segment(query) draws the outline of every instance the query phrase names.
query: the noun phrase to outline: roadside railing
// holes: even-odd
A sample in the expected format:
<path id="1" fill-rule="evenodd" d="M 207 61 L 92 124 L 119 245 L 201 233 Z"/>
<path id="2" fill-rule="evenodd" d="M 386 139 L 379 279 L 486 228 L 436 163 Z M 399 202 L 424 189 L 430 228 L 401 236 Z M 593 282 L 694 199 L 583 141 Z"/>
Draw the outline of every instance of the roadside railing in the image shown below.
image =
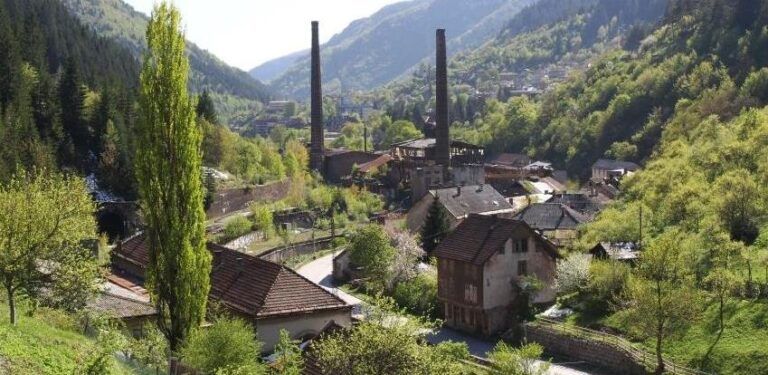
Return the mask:
<path id="1" fill-rule="evenodd" d="M 622 337 L 603 332 L 572 325 L 564 324 L 558 321 L 546 318 L 539 318 L 532 324 L 568 335 L 587 340 L 601 342 L 607 344 L 624 351 L 637 363 L 641 364 L 647 368 L 654 369 L 657 363 L 655 355 L 637 347 L 627 340 Z M 709 373 L 685 367 L 668 360 L 664 360 L 665 373 L 680 375 L 712 375 Z"/>

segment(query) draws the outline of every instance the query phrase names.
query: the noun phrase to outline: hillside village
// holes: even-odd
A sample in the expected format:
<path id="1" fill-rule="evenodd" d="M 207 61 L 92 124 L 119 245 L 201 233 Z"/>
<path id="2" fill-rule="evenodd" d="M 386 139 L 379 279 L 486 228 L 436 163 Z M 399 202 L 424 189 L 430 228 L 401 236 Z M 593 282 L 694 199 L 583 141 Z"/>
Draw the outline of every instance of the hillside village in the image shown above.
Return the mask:
<path id="1" fill-rule="evenodd" d="M 648 3 L 624 0 L 624 11 L 604 0 L 563 2 L 558 19 L 545 14 L 553 0 L 528 1 L 520 12 L 532 25 L 514 17 L 491 42 L 453 54 L 449 28 L 434 28 L 434 65 L 422 64 L 391 84 L 365 92 L 342 92 L 336 84 L 327 85 L 320 22 L 308 24 L 309 58 L 289 72 L 309 72 L 307 104 L 298 98 L 242 96 L 260 108 L 220 118 L 217 105 L 233 92 L 217 92 L 195 80 L 202 74 L 186 48 L 178 9 L 166 1 L 156 5 L 148 23 L 143 62 L 114 68 L 131 53 L 113 45 L 81 52 L 51 73 L 43 58 L 21 48 L 27 28 L 33 36 L 50 30 L 9 18 L 54 9 L 8 0 L 0 3 L 0 46 L 8 46 L 9 57 L 1 58 L 0 101 L 0 162 L 0 283 L 7 293 L 0 306 L 0 374 L 385 374 L 767 374 L 768 206 L 764 198 L 768 112 L 768 58 L 764 53 L 768 3 L 758 0 Z M 497 64 L 489 61 L 492 51 L 527 44 L 533 49 L 560 43 L 557 52 Z M 108 43 L 63 13 L 57 13 L 69 43 Z M 106 90 L 109 81 L 133 74 L 140 78 L 135 87 Z M 102 73 L 92 60 L 105 58 L 116 72 Z M 277 79 L 299 92 L 295 77 Z M 708 23 L 719 13 L 727 14 L 719 25 Z"/>

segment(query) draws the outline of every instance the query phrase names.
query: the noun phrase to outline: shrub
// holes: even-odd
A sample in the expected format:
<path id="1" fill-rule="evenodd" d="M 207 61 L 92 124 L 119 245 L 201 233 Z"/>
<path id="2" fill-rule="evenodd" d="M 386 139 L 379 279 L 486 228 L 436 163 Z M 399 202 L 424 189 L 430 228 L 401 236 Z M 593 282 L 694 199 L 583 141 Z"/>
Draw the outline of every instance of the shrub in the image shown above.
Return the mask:
<path id="1" fill-rule="evenodd" d="M 417 315 L 434 316 L 436 311 L 437 301 L 437 275 L 433 272 L 425 272 L 409 280 L 398 283 L 395 287 L 393 293 L 393 297 L 398 305 Z"/>
<path id="2" fill-rule="evenodd" d="M 196 369 L 205 374 L 229 373 L 260 374 L 266 373 L 258 360 L 261 348 L 261 344 L 255 340 L 255 331 L 253 327 L 243 320 L 231 318 L 220 318 L 210 327 L 197 329 L 190 335 L 181 351 L 181 356 L 183 363 Z"/>
<path id="3" fill-rule="evenodd" d="M 252 224 L 249 219 L 240 215 L 239 215 L 227 220 L 224 228 L 222 242 L 225 242 L 239 237 L 244 235 L 248 233 L 252 230 Z"/>

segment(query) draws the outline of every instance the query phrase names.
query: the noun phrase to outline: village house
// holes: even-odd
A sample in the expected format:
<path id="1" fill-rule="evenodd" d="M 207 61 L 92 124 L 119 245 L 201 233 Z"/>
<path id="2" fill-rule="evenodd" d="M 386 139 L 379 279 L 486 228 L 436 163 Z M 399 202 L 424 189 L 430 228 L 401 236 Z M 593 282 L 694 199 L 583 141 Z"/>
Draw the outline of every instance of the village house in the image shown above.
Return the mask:
<path id="1" fill-rule="evenodd" d="M 604 205 L 583 193 L 557 193 L 544 203 L 563 204 L 587 217 L 592 218 L 602 209 Z"/>
<path id="2" fill-rule="evenodd" d="M 639 256 L 640 248 L 637 243 L 629 241 L 631 242 L 601 242 L 594 246 L 589 252 L 595 259 L 612 260 L 633 264 Z"/>
<path id="3" fill-rule="evenodd" d="M 259 341 L 263 343 L 262 350 L 266 353 L 271 352 L 279 339 L 279 330 L 286 329 L 294 339 L 303 340 L 315 336 L 332 321 L 347 328 L 351 323 L 351 306 L 326 290 L 288 268 L 281 265 L 242 253 L 208 242 L 207 247 L 212 254 L 211 287 L 208 300 L 216 302 L 236 316 L 247 320 L 254 325 Z M 126 278 L 133 278 L 139 284 L 143 283 L 145 270 L 149 260 L 148 243 L 146 236 L 140 234 L 119 244 L 112 254 L 112 264 L 114 273 Z"/>
<path id="4" fill-rule="evenodd" d="M 487 215 L 498 215 L 511 217 L 513 212 L 513 206 L 498 192 L 490 185 L 472 185 L 468 186 L 432 190 L 412 206 L 407 215 L 406 220 L 408 229 L 413 232 L 419 231 L 426 219 L 430 208 L 436 199 L 448 214 L 449 225 L 452 230 L 463 220 L 472 214 Z"/>
<path id="5" fill-rule="evenodd" d="M 639 170 L 640 166 L 632 162 L 607 159 L 600 159 L 592 165 L 592 181 L 605 181 L 614 178 L 619 179 L 624 176 L 635 172 Z"/>
<path id="6" fill-rule="evenodd" d="M 578 237 L 579 230 L 581 225 L 589 221 L 588 217 L 563 204 L 557 203 L 534 203 L 524 209 L 513 218 L 522 221 L 539 232 L 559 246 L 567 246 Z"/>
<path id="7" fill-rule="evenodd" d="M 551 304 L 555 298 L 554 281 L 556 260 L 559 256 L 554 245 L 548 241 L 523 222 L 490 216 L 471 215 L 441 242 L 433 253 L 438 262 L 438 297 L 447 326 L 469 333 L 491 336 L 508 330 L 517 319 L 512 312 L 519 296 L 519 283 L 525 275 L 535 277 L 542 282 L 543 288 L 534 295 L 532 302 L 536 304 Z"/>
<path id="8" fill-rule="evenodd" d="M 124 326 L 127 333 L 136 338 L 142 337 L 146 326 L 154 323 L 157 317 L 156 307 L 151 303 L 147 291 L 142 287 L 128 280 L 113 274 L 108 274 L 99 293 L 88 301 L 85 309 L 90 313 L 94 313 L 100 316 L 120 321 Z M 90 322 L 85 320 L 85 331 L 90 330 Z"/>

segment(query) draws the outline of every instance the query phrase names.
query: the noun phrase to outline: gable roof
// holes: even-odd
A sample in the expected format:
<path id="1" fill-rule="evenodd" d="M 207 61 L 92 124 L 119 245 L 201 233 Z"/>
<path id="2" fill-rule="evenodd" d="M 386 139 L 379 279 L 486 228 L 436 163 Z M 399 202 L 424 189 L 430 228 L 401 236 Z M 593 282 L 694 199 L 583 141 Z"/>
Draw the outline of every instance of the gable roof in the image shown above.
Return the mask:
<path id="1" fill-rule="evenodd" d="M 211 275 L 211 287 L 209 298 L 217 301 L 241 313 L 258 318 L 329 309 L 351 308 L 344 301 L 290 269 L 281 265 L 211 243 L 207 243 L 207 248 L 213 255 Z M 137 265 L 144 269 L 149 260 L 148 243 L 145 235 L 141 234 L 124 241 L 116 248 L 112 255 Z"/>
<path id="2" fill-rule="evenodd" d="M 594 201 L 584 193 L 564 193 L 560 194 L 555 194 L 544 203 L 552 203 L 563 204 L 585 215 L 594 215 L 602 209 L 602 205 L 599 203 Z"/>
<path id="3" fill-rule="evenodd" d="M 441 203 L 454 218 L 462 218 L 470 214 L 491 214 L 511 212 L 513 207 L 503 196 L 490 185 L 472 185 L 470 186 L 431 190 L 430 193 L 433 197 L 438 197 Z"/>
<path id="4" fill-rule="evenodd" d="M 564 204 L 554 203 L 534 203 L 525 208 L 522 212 L 515 216 L 515 219 L 523 221 L 533 228 L 539 230 L 575 229 L 581 224 L 589 221 L 587 217 L 577 212 Z"/>
<path id="5" fill-rule="evenodd" d="M 640 169 L 640 166 L 635 163 L 626 161 L 622 161 L 609 159 L 599 159 L 593 164 L 593 168 L 597 169 L 606 170 L 620 170 L 635 171 Z"/>
<path id="6" fill-rule="evenodd" d="M 477 265 L 482 265 L 491 257 L 504 246 L 508 239 L 518 236 L 522 233 L 533 236 L 538 243 L 542 245 L 546 252 L 554 258 L 559 257 L 555 245 L 548 241 L 526 224 L 520 221 L 490 216 L 472 215 L 462 222 L 456 229 L 440 242 L 433 254 L 438 258 L 450 259 Z"/>
<path id="7" fill-rule="evenodd" d="M 88 310 L 95 311 L 113 318 L 120 318 L 118 319 L 145 317 L 153 316 L 157 314 L 155 306 L 151 304 L 145 295 L 124 286 L 113 281 L 109 275 L 100 292 L 94 297 L 88 301 L 86 306 Z"/>

